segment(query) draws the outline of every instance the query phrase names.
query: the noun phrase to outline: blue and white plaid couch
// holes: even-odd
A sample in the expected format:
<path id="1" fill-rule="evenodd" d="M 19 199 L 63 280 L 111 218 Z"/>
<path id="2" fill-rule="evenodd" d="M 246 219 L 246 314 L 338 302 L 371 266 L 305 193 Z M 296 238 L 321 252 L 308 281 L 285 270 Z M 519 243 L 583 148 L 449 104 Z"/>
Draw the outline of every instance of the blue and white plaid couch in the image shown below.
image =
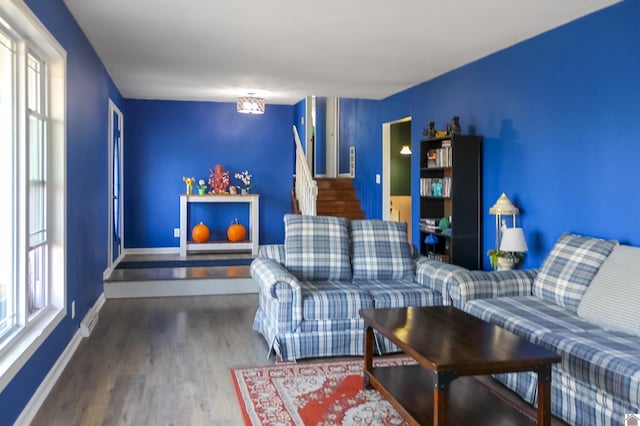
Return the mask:
<path id="1" fill-rule="evenodd" d="M 253 328 L 264 336 L 271 351 L 284 361 L 313 357 L 362 355 L 364 350 L 363 339 L 365 325 L 359 314 L 359 309 L 443 305 L 442 288 L 429 287 L 430 262 L 424 257 L 416 256 L 413 246 L 407 242 L 407 224 L 377 220 L 350 220 L 342 218 L 315 216 L 285 215 L 285 244 L 261 246 L 258 257 L 251 263 L 251 274 L 260 286 L 259 305 L 255 318 Z M 381 354 L 398 350 L 388 339 L 376 335 L 377 348 Z"/>
<path id="2" fill-rule="evenodd" d="M 625 413 L 640 413 L 640 248 L 618 245 L 618 241 L 608 241 L 571 234 L 562 234 L 539 270 L 506 271 L 494 272 L 470 271 L 460 268 L 447 274 L 446 285 L 454 305 L 476 316 L 507 329 L 561 355 L 561 362 L 552 368 L 552 413 L 573 425 L 624 425 Z M 495 376 L 533 405 L 537 403 L 537 377 L 532 373 L 513 373 Z"/>

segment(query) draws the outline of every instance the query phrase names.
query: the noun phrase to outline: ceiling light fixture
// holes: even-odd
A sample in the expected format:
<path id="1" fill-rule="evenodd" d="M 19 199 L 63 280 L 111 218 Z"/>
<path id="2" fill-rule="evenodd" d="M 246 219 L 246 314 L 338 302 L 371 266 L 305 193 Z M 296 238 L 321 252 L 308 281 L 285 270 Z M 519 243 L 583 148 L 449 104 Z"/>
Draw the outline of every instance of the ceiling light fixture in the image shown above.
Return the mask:
<path id="1" fill-rule="evenodd" d="M 237 112 L 241 113 L 250 114 L 264 114 L 265 110 L 265 98 L 253 97 L 254 93 L 249 93 L 249 97 L 238 97 L 237 102 Z"/>
<path id="2" fill-rule="evenodd" d="M 403 145 L 401 149 L 400 154 L 405 155 L 410 155 L 413 153 L 408 145 Z"/>

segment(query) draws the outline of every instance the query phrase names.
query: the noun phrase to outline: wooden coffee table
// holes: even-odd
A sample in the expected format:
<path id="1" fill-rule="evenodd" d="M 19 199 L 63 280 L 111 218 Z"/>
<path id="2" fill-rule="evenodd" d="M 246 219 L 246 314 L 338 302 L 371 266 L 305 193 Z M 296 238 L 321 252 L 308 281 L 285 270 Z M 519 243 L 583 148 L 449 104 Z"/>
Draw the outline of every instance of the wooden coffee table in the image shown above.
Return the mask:
<path id="1" fill-rule="evenodd" d="M 360 314 L 367 324 L 365 335 L 365 385 L 375 387 L 412 425 L 445 425 L 449 419 L 452 424 L 495 424 L 499 418 L 501 424 L 518 424 L 533 423 L 533 419 L 495 395 L 477 381 L 466 376 L 488 375 L 499 373 L 532 371 L 538 374 L 538 407 L 536 415 L 538 425 L 550 425 L 550 406 L 551 364 L 560 362 L 560 357 L 554 353 L 529 342 L 506 330 L 482 320 L 453 307 L 437 306 L 382 309 L 361 309 Z M 417 365 L 409 366 L 373 368 L 374 329 L 396 344 L 400 349 L 417 361 Z"/>

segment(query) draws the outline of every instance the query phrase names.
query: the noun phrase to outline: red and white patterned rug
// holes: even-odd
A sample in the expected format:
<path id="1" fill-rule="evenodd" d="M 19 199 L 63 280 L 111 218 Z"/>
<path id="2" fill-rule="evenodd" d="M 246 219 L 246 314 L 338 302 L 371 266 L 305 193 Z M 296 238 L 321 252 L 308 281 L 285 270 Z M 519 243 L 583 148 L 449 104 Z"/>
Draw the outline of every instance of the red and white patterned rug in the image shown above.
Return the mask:
<path id="1" fill-rule="evenodd" d="M 242 410 L 246 425 L 320 425 L 324 426 L 337 425 L 403 425 L 407 424 L 397 412 L 377 391 L 364 389 L 363 374 L 363 359 L 353 359 L 348 360 L 315 362 L 285 363 L 273 366 L 233 368 L 231 373 Z M 387 366 L 415 364 L 413 360 L 405 356 L 374 358 L 374 366 Z"/>

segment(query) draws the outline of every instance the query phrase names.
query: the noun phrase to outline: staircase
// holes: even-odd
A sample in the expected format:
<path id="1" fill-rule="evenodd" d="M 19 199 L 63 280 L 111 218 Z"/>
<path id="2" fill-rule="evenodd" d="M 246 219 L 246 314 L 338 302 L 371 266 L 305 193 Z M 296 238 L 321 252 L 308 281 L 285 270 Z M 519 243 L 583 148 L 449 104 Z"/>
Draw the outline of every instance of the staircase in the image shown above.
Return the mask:
<path id="1" fill-rule="evenodd" d="M 318 189 L 316 209 L 319 216 L 330 216 L 343 217 L 351 219 L 364 219 L 365 214 L 361 209 L 360 201 L 357 199 L 355 190 L 352 184 L 352 179 L 348 178 L 316 178 L 317 185 Z"/>

